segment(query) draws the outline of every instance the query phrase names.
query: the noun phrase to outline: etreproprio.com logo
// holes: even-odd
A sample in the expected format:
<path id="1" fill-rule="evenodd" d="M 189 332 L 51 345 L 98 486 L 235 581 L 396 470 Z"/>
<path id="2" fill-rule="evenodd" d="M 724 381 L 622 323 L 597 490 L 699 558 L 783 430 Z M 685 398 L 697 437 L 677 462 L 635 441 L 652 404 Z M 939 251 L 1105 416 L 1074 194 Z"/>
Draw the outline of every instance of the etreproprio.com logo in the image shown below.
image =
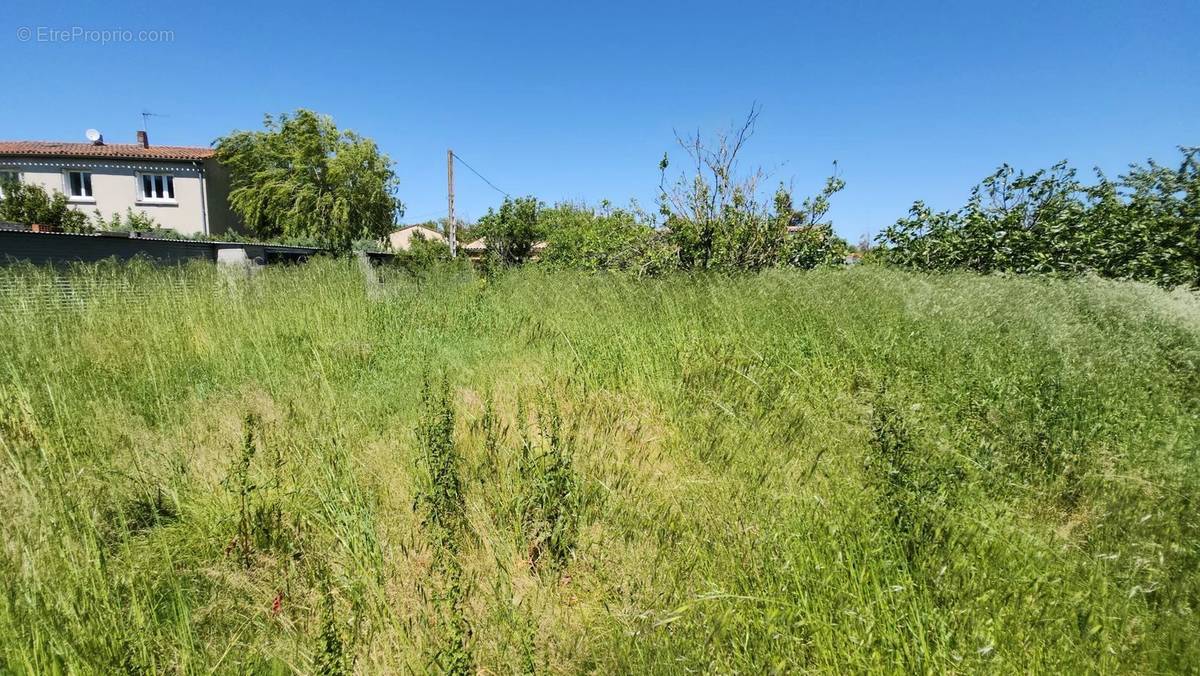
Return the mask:
<path id="1" fill-rule="evenodd" d="M 154 29 L 90 28 L 79 26 L 60 27 L 40 26 L 23 26 L 16 29 L 17 40 L 21 42 L 52 43 L 89 43 L 98 44 L 143 43 L 153 43 L 174 42 L 175 32 L 171 30 Z"/>

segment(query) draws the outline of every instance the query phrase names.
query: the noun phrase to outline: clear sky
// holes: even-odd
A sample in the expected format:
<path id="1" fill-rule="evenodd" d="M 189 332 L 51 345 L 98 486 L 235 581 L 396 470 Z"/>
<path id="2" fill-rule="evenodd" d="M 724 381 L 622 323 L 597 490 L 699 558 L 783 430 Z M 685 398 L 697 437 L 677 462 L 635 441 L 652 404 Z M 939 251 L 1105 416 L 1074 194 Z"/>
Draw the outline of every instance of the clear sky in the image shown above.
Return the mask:
<path id="1" fill-rule="evenodd" d="M 1200 145 L 1200 0 L 1049 2 L 573 2 L 316 2 L 250 3 L 8 0 L 1 14 L 0 139 L 82 140 L 85 128 L 97 127 L 110 142 L 132 142 L 144 109 L 165 115 L 148 121 L 152 144 L 206 145 L 229 130 L 260 128 L 263 115 L 307 107 L 333 116 L 339 125 L 372 137 L 395 162 L 409 222 L 445 215 L 445 151 L 449 146 L 502 189 L 545 199 L 654 203 L 661 153 L 673 150 L 673 129 L 714 131 L 743 116 L 754 101 L 763 107 L 759 127 L 745 158 L 806 194 L 816 191 L 835 159 L 847 184 L 831 212 L 838 230 L 852 240 L 893 223 L 918 197 L 941 209 L 959 205 L 973 184 L 1002 162 L 1033 169 L 1065 158 L 1086 171 L 1096 165 L 1112 173 L 1147 157 L 1174 162 L 1178 145 Z M 174 39 L 162 42 L 49 41 L 48 29 L 172 30 Z M 476 218 L 502 197 L 464 169 L 457 171 L 459 215 Z"/>

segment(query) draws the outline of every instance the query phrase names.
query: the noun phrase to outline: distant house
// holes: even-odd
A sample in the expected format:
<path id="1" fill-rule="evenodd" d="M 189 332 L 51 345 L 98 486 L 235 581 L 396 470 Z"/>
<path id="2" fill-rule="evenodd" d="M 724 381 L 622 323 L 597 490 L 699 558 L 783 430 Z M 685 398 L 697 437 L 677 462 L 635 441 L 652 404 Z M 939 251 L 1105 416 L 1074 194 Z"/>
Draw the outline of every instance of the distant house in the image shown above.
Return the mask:
<path id="1" fill-rule="evenodd" d="M 98 210 L 105 218 L 131 209 L 151 217 L 160 226 L 187 235 L 213 235 L 235 230 L 238 222 L 228 204 L 229 183 L 227 174 L 215 160 L 213 148 L 181 146 L 151 146 L 146 132 L 139 130 L 135 144 L 108 144 L 97 134 L 93 142 L 0 141 L 0 182 L 17 181 L 64 193 L 73 208 L 91 214 Z"/>
<path id="2" fill-rule="evenodd" d="M 388 248 L 394 251 L 405 251 L 409 249 L 415 236 L 421 236 L 427 241 L 447 242 L 446 237 L 439 232 L 421 225 L 411 225 L 392 232 L 387 236 L 385 243 Z"/>
<path id="3" fill-rule="evenodd" d="M 481 237 L 463 245 L 462 249 L 473 261 L 481 258 L 487 253 L 486 238 Z"/>
<path id="4" fill-rule="evenodd" d="M 478 260 L 483 258 L 486 254 L 488 250 L 486 237 L 481 237 L 461 247 L 471 260 Z M 531 260 L 537 260 L 547 247 L 547 242 L 543 241 L 539 241 L 533 245 L 532 250 Z"/>

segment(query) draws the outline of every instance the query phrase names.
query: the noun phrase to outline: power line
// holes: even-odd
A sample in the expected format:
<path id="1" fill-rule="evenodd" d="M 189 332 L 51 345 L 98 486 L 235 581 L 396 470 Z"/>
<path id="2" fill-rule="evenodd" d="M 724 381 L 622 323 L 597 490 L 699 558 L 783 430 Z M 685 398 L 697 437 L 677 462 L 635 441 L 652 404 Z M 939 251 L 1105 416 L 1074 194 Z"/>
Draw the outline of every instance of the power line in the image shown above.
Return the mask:
<path id="1" fill-rule="evenodd" d="M 506 197 L 510 197 L 509 193 L 501 189 L 494 184 L 472 167 L 468 163 L 455 153 L 451 152 L 452 156 L 460 162 L 493 189 L 502 194 Z"/>

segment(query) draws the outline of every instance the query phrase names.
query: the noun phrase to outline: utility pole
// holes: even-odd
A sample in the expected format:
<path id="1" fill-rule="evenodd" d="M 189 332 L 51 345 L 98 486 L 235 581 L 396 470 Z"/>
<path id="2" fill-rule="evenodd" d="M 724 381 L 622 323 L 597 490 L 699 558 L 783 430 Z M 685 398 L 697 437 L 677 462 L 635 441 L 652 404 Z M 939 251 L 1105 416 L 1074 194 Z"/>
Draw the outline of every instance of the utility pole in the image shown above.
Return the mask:
<path id="1" fill-rule="evenodd" d="M 454 155 L 452 149 L 447 149 L 447 156 L 448 188 L 448 237 L 452 258 L 456 258 L 457 253 L 456 224 L 454 210 Z"/>

